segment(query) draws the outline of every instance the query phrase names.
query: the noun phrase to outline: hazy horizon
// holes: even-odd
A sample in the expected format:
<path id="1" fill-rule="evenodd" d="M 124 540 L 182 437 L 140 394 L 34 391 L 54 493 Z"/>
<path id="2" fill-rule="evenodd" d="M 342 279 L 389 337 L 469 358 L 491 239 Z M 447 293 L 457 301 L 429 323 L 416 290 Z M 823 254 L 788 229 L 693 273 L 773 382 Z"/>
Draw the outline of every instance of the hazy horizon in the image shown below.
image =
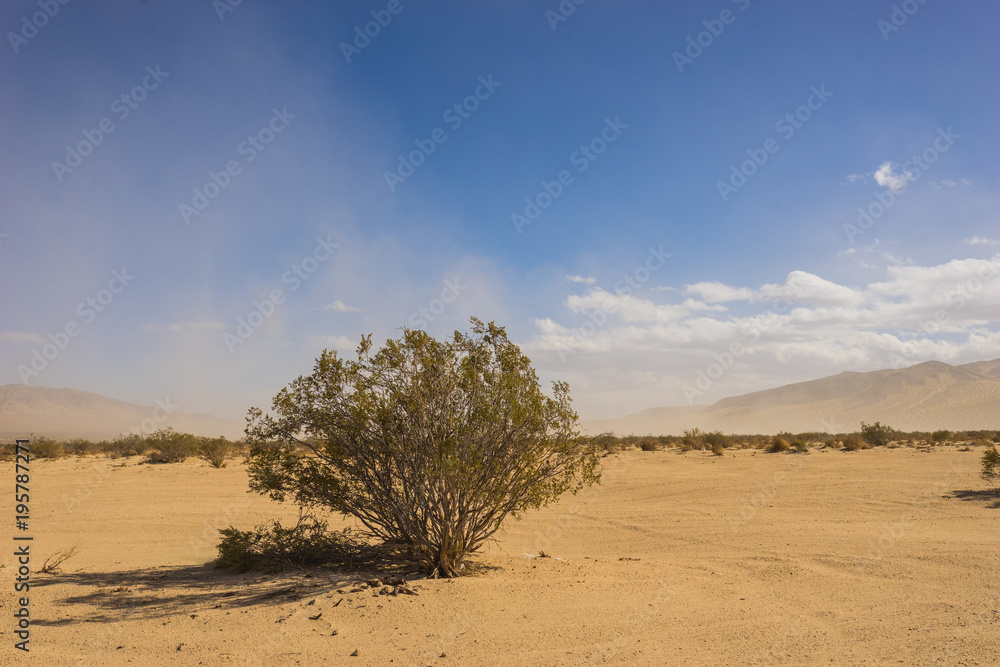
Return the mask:
<path id="1" fill-rule="evenodd" d="M 352 7 L 220 2 L 109 4 L 15 3 L 0 8 L 3 34 L 0 164 L 0 383 L 72 388 L 147 406 L 168 396 L 184 410 L 237 420 L 311 367 L 324 346 L 350 355 L 364 333 L 380 345 L 406 325 L 445 338 L 474 316 L 501 324 L 532 359 L 542 381 L 567 380 L 581 419 L 605 419 L 654 407 L 700 403 L 839 373 L 908 366 L 933 359 L 956 365 L 1000 357 L 1000 175 L 998 171 L 996 5 L 984 2 L 907 4 L 847 2 L 823 7 L 732 1 L 684 6 L 538 2 L 426 5 L 403 0 Z"/>

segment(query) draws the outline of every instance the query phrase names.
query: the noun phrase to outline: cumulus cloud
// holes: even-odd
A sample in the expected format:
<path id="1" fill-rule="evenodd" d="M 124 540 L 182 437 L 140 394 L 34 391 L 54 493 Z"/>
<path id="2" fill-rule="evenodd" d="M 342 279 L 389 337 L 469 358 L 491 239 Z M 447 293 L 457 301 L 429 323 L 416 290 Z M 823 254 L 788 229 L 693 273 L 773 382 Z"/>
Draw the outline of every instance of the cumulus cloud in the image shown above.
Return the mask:
<path id="1" fill-rule="evenodd" d="M 715 382 L 707 397 L 716 398 L 759 387 L 765 377 L 772 386 L 852 370 L 893 367 L 934 359 L 956 363 L 996 357 L 1000 344 L 1000 253 L 989 259 L 958 259 L 931 267 L 900 263 L 883 269 L 883 279 L 860 285 L 844 285 L 801 270 L 790 272 L 784 282 L 750 287 L 707 282 L 686 286 L 679 297 L 666 291 L 642 297 L 593 289 L 584 295 L 571 295 L 563 302 L 564 312 L 535 320 L 535 336 L 523 345 L 540 361 L 554 375 L 584 386 L 596 402 L 603 393 L 639 398 L 653 392 L 658 398 L 651 405 L 687 404 L 680 389 L 712 362 L 726 366 L 725 376 Z M 602 410 L 597 403 L 580 409 Z"/>
<path id="2" fill-rule="evenodd" d="M 909 182 L 915 180 L 914 174 L 907 172 L 896 172 L 894 165 L 890 162 L 884 162 L 874 174 L 875 181 L 882 187 L 887 187 L 895 192 L 905 189 Z"/>
<path id="3" fill-rule="evenodd" d="M 577 283 L 581 283 L 589 285 L 596 283 L 596 279 L 592 277 L 585 277 L 578 275 L 565 275 L 566 280 Z"/>

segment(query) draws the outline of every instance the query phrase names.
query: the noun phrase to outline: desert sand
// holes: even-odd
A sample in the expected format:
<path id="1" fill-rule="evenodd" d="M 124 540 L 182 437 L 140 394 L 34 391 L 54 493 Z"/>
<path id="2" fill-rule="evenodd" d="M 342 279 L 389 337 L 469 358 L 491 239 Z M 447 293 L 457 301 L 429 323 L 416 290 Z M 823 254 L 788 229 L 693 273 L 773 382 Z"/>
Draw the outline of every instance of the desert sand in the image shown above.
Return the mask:
<path id="1" fill-rule="evenodd" d="M 219 526 L 247 528 L 274 517 L 293 518 L 296 510 L 247 492 L 245 467 L 237 461 L 218 470 L 197 459 L 174 465 L 145 465 L 140 459 L 72 458 L 32 463 L 32 568 L 30 657 L 13 649 L 12 596 L 14 562 L 9 535 L 3 558 L 2 664 L 48 665 L 768 665 L 988 665 L 1000 663 L 1000 501 L 978 477 L 981 447 L 940 446 L 928 452 L 905 447 L 852 452 L 816 449 L 805 455 L 738 450 L 719 458 L 702 451 L 623 452 L 605 457 L 605 482 L 510 523 L 475 561 L 476 575 L 452 580 L 409 579 L 418 595 L 380 595 L 357 584 L 378 575 L 321 570 L 235 575 L 210 567 Z M 37 574 L 45 555 L 77 544 L 79 552 L 56 574 Z"/>

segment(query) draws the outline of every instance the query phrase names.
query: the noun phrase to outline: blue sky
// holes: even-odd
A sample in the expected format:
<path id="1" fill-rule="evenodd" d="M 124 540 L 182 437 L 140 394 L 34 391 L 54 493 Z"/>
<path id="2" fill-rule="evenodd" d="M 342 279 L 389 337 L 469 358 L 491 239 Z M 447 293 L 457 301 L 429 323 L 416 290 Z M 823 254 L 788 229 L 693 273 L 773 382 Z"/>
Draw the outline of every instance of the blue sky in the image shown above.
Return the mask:
<path id="1" fill-rule="evenodd" d="M 310 367 L 324 346 L 350 353 L 363 333 L 382 341 L 410 325 L 444 338 L 474 315 L 501 324 L 532 358 L 543 380 L 567 379 L 583 418 L 613 417 L 648 407 L 697 403 L 840 372 L 904 366 L 934 358 L 953 364 L 1000 357 L 1000 134 L 996 130 L 999 6 L 985 1 L 794 3 L 747 0 L 688 3 L 532 2 L 430 3 L 408 0 L 363 3 L 183 1 L 94 2 L 17 1 L 0 10 L 5 42 L 0 49 L 0 383 L 70 387 L 146 404 L 168 396 L 184 410 L 238 418 Z"/>

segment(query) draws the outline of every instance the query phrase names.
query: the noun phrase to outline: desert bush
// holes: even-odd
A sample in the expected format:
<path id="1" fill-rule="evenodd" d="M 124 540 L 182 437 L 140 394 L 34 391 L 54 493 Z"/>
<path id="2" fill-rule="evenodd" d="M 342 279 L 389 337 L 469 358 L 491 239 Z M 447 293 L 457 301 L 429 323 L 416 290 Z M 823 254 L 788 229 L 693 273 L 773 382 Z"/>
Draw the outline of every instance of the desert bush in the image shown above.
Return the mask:
<path id="1" fill-rule="evenodd" d="M 808 453 L 808 447 L 807 443 L 801 440 L 796 440 L 790 444 L 796 451 L 798 453 Z"/>
<path id="2" fill-rule="evenodd" d="M 843 441 L 843 449 L 846 451 L 856 451 L 870 448 L 869 444 L 865 442 L 859 434 L 851 434 L 844 436 Z"/>
<path id="3" fill-rule="evenodd" d="M 653 451 L 660 451 L 662 447 L 659 441 L 649 438 L 651 439 L 643 439 L 640 444 L 640 448 L 644 451 L 648 452 Z"/>
<path id="4" fill-rule="evenodd" d="M 63 443 L 63 449 L 66 454 L 81 455 L 87 455 L 99 451 L 98 444 L 85 439 L 76 438 Z"/>
<path id="5" fill-rule="evenodd" d="M 179 463 L 194 455 L 198 452 L 198 441 L 195 436 L 185 433 L 177 433 L 171 428 L 157 430 L 146 439 L 146 443 L 150 451 L 147 458 L 150 463 Z"/>
<path id="6" fill-rule="evenodd" d="M 829 438 L 824 441 L 823 446 L 825 448 L 835 448 L 837 444 L 837 440 L 833 438 Z"/>
<path id="7" fill-rule="evenodd" d="M 714 449 L 717 445 L 723 448 L 729 447 L 732 441 L 720 431 L 714 431 L 704 435 L 704 441 L 706 445 Z"/>
<path id="8" fill-rule="evenodd" d="M 782 437 L 775 436 L 766 451 L 770 453 L 777 453 L 789 451 L 790 447 L 789 441 Z"/>
<path id="9" fill-rule="evenodd" d="M 710 445 L 712 453 L 717 456 L 724 456 L 725 452 L 725 447 L 720 443 L 715 443 Z"/>
<path id="10" fill-rule="evenodd" d="M 885 446 L 892 440 L 896 433 L 892 428 L 879 422 L 872 424 L 867 424 L 861 421 L 861 437 L 865 442 L 874 447 L 879 446 Z"/>
<path id="11" fill-rule="evenodd" d="M 232 444 L 224 437 L 217 438 L 199 438 L 198 447 L 199 456 L 215 468 L 221 468 L 226 466 L 226 462 L 233 450 Z"/>
<path id="12" fill-rule="evenodd" d="M 940 443 L 944 442 L 948 439 L 951 434 L 951 432 L 947 430 L 940 430 L 934 431 L 931 435 L 931 440 L 935 443 Z"/>
<path id="13" fill-rule="evenodd" d="M 1000 478 L 1000 454 L 994 445 L 990 445 L 984 452 L 982 459 L 982 466 L 981 477 L 986 481 L 992 481 Z"/>
<path id="14" fill-rule="evenodd" d="M 273 399 L 274 418 L 252 407 L 246 434 L 253 445 L 248 456 L 250 489 L 282 502 L 287 496 L 300 506 L 330 510 L 357 518 L 370 536 L 389 544 L 401 544 L 434 575 L 459 576 L 466 558 L 499 529 L 506 517 L 549 504 L 566 491 L 576 491 L 599 480 L 599 449 L 576 432 L 577 415 L 570 407 L 569 386 L 563 382 L 553 382 L 553 398 L 543 395 L 530 361 L 508 338 L 503 328 L 472 318 L 472 334 L 454 333 L 452 340 L 439 342 L 424 332 L 404 328 L 402 337 L 371 355 L 371 335 L 362 338 L 355 361 L 342 360 L 335 352 L 323 351 L 310 376 L 299 377 Z M 307 443 L 308 456 L 294 449 L 295 443 Z M 260 444 L 276 438 L 282 443 L 278 448 Z"/>
<path id="15" fill-rule="evenodd" d="M 681 442 L 681 448 L 686 451 L 691 450 L 701 450 L 705 448 L 705 442 L 704 438 L 705 434 L 698 428 L 684 430 L 684 435 Z"/>
<path id="16" fill-rule="evenodd" d="M 129 434 L 125 435 L 120 435 L 112 441 L 105 443 L 104 451 L 112 458 L 124 457 L 141 455 L 149 448 L 146 440 L 143 436 L 136 434 Z"/>
<path id="17" fill-rule="evenodd" d="M 591 438 L 591 442 L 594 447 L 599 450 L 603 450 L 609 454 L 618 453 L 622 451 L 621 441 L 613 433 L 605 432 Z"/>
<path id="18" fill-rule="evenodd" d="M 327 564 L 332 562 L 347 563 L 360 556 L 365 546 L 364 541 L 354 536 L 346 529 L 342 532 L 329 531 L 325 522 L 308 515 L 300 515 L 298 522 L 290 528 L 282 527 L 278 521 L 245 532 L 232 527 L 220 530 L 222 539 L 218 546 L 218 557 L 215 562 L 216 567 L 241 572 L 253 571 L 276 572 L 291 566 L 306 566 Z"/>
<path id="19" fill-rule="evenodd" d="M 62 443 L 43 436 L 30 441 L 30 453 L 33 458 L 47 458 L 56 459 L 62 457 L 65 453 Z"/>

